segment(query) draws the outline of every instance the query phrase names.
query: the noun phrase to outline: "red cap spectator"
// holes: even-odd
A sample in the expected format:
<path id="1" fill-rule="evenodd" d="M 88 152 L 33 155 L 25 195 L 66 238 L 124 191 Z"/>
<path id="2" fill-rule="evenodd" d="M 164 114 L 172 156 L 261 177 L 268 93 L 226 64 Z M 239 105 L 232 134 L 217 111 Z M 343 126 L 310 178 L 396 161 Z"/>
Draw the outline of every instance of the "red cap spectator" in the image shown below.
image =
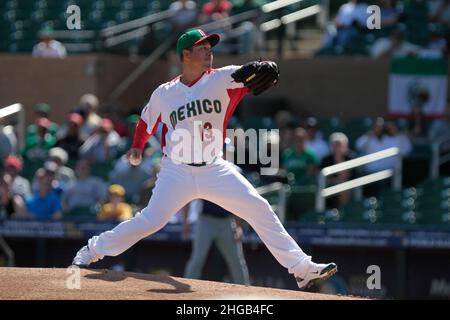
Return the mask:
<path id="1" fill-rule="evenodd" d="M 49 119 L 44 117 L 43 117 L 36 119 L 36 124 L 38 127 L 42 127 L 48 129 L 51 125 L 51 123 Z"/>
<path id="2" fill-rule="evenodd" d="M 112 130 L 113 128 L 113 122 L 109 119 L 105 118 L 103 119 L 102 120 L 100 126 L 102 129 L 108 132 Z"/>
<path id="3" fill-rule="evenodd" d="M 77 125 L 82 125 L 84 121 L 83 117 L 79 114 L 77 113 L 71 113 L 69 116 L 69 121 Z"/>
<path id="4" fill-rule="evenodd" d="M 16 156 L 11 155 L 4 159 L 4 166 L 7 167 L 12 167 L 18 171 L 19 172 L 22 170 L 23 166 L 22 160 Z"/>

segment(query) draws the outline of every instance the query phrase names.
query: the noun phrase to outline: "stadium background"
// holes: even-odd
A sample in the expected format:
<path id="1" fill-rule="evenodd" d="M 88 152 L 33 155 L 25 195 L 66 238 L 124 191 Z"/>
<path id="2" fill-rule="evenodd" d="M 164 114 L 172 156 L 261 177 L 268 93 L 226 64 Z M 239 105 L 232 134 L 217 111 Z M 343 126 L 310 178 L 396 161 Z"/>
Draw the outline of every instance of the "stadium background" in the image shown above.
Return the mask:
<path id="1" fill-rule="evenodd" d="M 93 93 L 100 101 L 98 113 L 103 117 L 112 119 L 115 127 L 124 129 L 122 138 L 126 139 L 126 118 L 140 111 L 154 88 L 160 83 L 171 79 L 176 72 L 176 57 L 166 50 L 123 91 L 117 94 L 119 86 L 144 61 L 173 35 L 172 23 L 167 19 L 154 23 L 149 33 L 111 47 L 106 46 L 101 30 L 135 19 L 164 12 L 170 5 L 170 1 L 131 1 L 109 0 L 102 1 L 0 0 L 0 107 L 21 103 L 24 108 L 27 127 L 36 121 L 35 106 L 42 102 L 52 107 L 48 119 L 62 127 L 71 113 L 79 107 L 80 96 Z M 319 290 L 384 298 L 450 298 L 450 277 L 449 180 L 445 178 L 448 171 L 444 163 L 438 177 L 431 178 L 432 148 L 433 139 L 414 139 L 409 129 L 413 118 L 398 118 L 397 122 L 401 129 L 413 142 L 412 150 L 403 158 L 402 190 L 381 192 L 375 196 L 351 201 L 340 207 L 319 212 L 313 209 L 317 187 L 314 176 L 304 180 L 279 178 L 287 186 L 286 227 L 305 249 L 320 260 L 334 260 L 340 265 L 340 273 Z M 376 117 L 389 117 L 388 100 L 392 58 L 374 59 L 369 50 L 378 38 L 389 36 L 389 31 L 362 31 L 344 46 L 322 51 L 323 21 L 332 18 L 346 1 L 331 1 L 322 2 L 328 5 L 329 14 L 320 13 L 271 30 L 268 24 L 262 47 L 252 52 L 238 52 L 240 38 L 229 38 L 224 47 L 215 57 L 215 67 L 242 63 L 260 57 L 277 60 L 281 68 L 281 84 L 260 98 L 248 97 L 239 106 L 231 125 L 246 128 L 278 128 L 276 113 L 287 109 L 297 125 L 307 127 L 307 117 L 316 117 L 325 142 L 333 132 L 343 132 L 349 137 L 351 149 L 355 149 L 356 139 L 370 130 Z M 96 222 L 96 214 L 96 209 L 83 211 L 89 216 L 80 216 L 80 210 L 65 211 L 63 221 L 41 221 L 1 217 L 0 234 L 15 254 L 15 266 L 63 267 L 68 265 L 77 249 L 89 236 L 112 227 L 117 222 Z M 119 257 L 105 259 L 98 267 L 122 267 L 129 271 L 160 272 L 181 276 L 190 251 L 190 242 L 181 240 L 179 223 L 174 223 Z M 295 289 L 295 283 L 270 255 L 251 230 L 247 228 L 244 244 L 252 285 Z M 435 23 L 430 23 L 426 1 L 401 0 L 395 3 L 401 15 L 396 24 L 405 29 L 406 38 L 412 43 L 424 47 L 431 41 Z M 46 27 L 63 31 L 57 38 L 68 48 L 68 56 L 63 59 L 32 58 L 31 52 L 37 41 L 38 31 Z M 256 26 L 317 5 L 321 2 L 304 0 L 260 15 L 260 20 L 254 21 Z M 212 250 L 204 270 L 204 279 L 229 281 L 224 263 L 217 251 Z M 82 30 L 94 30 L 86 36 L 76 30 L 67 32 L 65 10 L 72 3 L 81 7 Z M 382 271 L 382 290 L 368 290 L 366 286 L 368 265 L 379 265 Z M 31 182 L 37 169 L 43 166 L 46 159 L 29 159 L 22 153 L 25 165 L 21 174 Z M 92 173 L 107 182 L 117 159 L 93 164 Z M 273 182 L 255 174 L 255 167 L 245 168 L 247 176 L 259 187 Z M 14 115 L 3 119 L 2 126 L 15 125 L 18 131 L 19 118 Z M 27 141 L 23 139 L 12 153 L 20 154 Z M 275 206 L 279 198 L 276 192 L 266 196 Z M 266 1 L 256 1 L 253 9 L 261 10 Z M 8 257 L 2 253 L 0 263 L 8 266 Z M 67 166 L 74 168 L 77 159 L 69 159 Z M 446 25 L 437 23 L 443 30 L 441 35 L 446 36 Z M 236 9 L 243 3 L 232 1 Z M 449 151 L 444 148 L 439 152 L 443 156 Z M 431 127 L 433 119 L 427 119 L 427 126 Z M 206 1 L 197 1 L 198 9 Z M 152 158 L 157 163 L 157 151 Z M 447 50 L 442 56 L 447 59 Z"/>

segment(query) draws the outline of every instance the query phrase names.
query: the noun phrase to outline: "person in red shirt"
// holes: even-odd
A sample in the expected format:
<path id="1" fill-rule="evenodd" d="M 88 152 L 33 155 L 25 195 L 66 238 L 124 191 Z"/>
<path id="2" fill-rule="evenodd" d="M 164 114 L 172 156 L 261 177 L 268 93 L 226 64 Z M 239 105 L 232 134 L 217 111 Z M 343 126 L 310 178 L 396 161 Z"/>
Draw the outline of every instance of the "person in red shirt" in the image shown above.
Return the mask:
<path id="1" fill-rule="evenodd" d="M 207 23 L 223 19 L 229 16 L 229 14 L 232 8 L 232 3 L 227 0 L 211 0 L 204 4 L 202 8 L 202 13 L 200 19 L 200 23 Z"/>

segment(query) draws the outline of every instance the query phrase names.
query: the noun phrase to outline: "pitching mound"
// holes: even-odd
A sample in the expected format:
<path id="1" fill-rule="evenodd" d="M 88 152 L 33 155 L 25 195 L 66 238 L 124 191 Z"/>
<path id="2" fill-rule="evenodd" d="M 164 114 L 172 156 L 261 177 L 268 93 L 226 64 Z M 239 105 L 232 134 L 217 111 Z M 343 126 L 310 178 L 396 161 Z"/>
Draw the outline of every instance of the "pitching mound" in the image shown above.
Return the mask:
<path id="1" fill-rule="evenodd" d="M 331 300 L 356 299 L 351 297 L 309 293 L 297 291 L 238 285 L 207 281 L 195 280 L 159 275 L 151 275 L 127 272 L 117 272 L 106 270 L 81 270 L 78 283 L 75 272 L 70 273 L 65 269 L 29 268 L 0 268 L 0 300 L 7 299 L 103 299 L 109 300 L 120 299 L 179 300 L 224 299 L 252 299 L 273 300 L 279 299 L 288 300 L 293 299 L 312 300 Z M 76 289 L 79 283 L 80 288 Z"/>

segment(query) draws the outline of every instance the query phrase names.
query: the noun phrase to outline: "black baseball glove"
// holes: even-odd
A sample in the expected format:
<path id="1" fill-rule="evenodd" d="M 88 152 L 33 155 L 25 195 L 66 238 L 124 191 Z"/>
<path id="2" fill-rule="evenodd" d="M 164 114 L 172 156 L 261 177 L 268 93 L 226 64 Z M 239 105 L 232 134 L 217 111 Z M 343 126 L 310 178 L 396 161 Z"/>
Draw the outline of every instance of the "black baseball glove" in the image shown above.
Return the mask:
<path id="1" fill-rule="evenodd" d="M 276 85 L 279 80 L 279 71 L 278 67 L 276 63 L 271 61 L 253 61 L 244 65 L 239 69 L 230 75 L 236 82 L 243 83 L 246 87 L 250 89 L 252 93 L 256 96 L 260 94 L 275 85 Z"/>

